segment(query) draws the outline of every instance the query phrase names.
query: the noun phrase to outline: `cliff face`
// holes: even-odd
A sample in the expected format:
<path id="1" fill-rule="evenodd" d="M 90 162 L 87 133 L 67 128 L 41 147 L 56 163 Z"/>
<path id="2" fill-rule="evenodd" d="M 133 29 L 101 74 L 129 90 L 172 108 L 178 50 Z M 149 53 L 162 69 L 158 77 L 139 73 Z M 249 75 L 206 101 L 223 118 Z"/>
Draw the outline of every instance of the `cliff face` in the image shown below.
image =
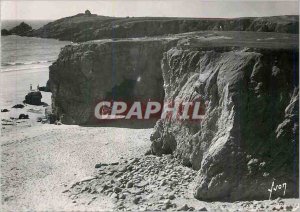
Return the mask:
<path id="1" fill-rule="evenodd" d="M 55 114 L 59 117 L 63 114 L 62 122 L 70 124 L 94 124 L 98 121 L 94 119 L 94 110 L 97 103 L 101 100 L 121 100 L 125 101 L 154 99 L 158 101 L 164 98 L 163 83 L 160 66 L 160 61 L 162 53 L 166 50 L 168 45 L 175 41 L 169 40 L 142 39 L 144 40 L 102 41 L 98 41 L 77 45 L 66 46 L 61 52 L 58 59 L 50 68 L 50 78 L 49 83 L 52 94 L 53 106 Z"/>
<path id="2" fill-rule="evenodd" d="M 184 101 L 191 101 L 201 98 L 206 107 L 204 121 L 195 123 L 181 122 L 174 120 L 160 120 L 156 125 L 156 130 L 152 137 L 152 150 L 155 154 L 172 153 L 185 164 L 199 170 L 196 179 L 195 197 L 202 200 L 221 200 L 230 201 L 250 199 L 268 199 L 269 195 L 268 191 L 274 178 L 276 184 L 287 183 L 286 197 L 298 197 L 298 170 L 293 170 L 298 164 L 298 143 L 298 102 L 299 98 L 298 81 L 298 50 L 238 50 L 232 51 L 223 49 L 222 51 L 194 49 L 175 47 L 165 53 L 162 62 L 162 68 L 164 80 L 165 100 Z"/>
<path id="3" fill-rule="evenodd" d="M 200 98 L 205 108 L 205 118 L 201 121 L 160 120 L 156 123 L 155 131 L 151 137 L 153 153 L 159 155 L 171 153 L 185 164 L 199 171 L 196 177 L 195 197 L 202 200 L 221 200 L 230 201 L 252 199 L 268 199 L 270 186 L 275 178 L 275 185 L 287 183 L 285 197 L 296 197 L 298 193 L 298 116 L 298 91 L 298 36 L 289 34 L 242 32 L 199 32 L 160 38 L 95 41 L 77 45 L 68 46 L 63 49 L 58 59 L 50 68 L 50 86 L 53 93 L 53 106 L 55 114 L 62 117 L 63 123 L 80 124 L 94 123 L 93 111 L 98 99 L 146 100 L 150 99 L 170 101 L 192 101 Z M 282 193 L 277 190 L 272 197 Z"/>
<path id="4" fill-rule="evenodd" d="M 100 16 L 94 15 L 78 14 L 78 15 L 57 20 L 46 25 L 28 34 L 30 36 L 46 38 L 54 38 L 62 40 L 68 40 L 78 42 L 100 39 L 121 38 L 127 38 L 153 36 L 173 34 L 196 31 L 207 30 L 232 31 L 246 31 L 269 32 L 294 33 L 298 33 L 299 17 L 297 16 L 279 16 L 259 18 L 247 18 L 225 19 L 185 18 L 157 18 L 153 17 L 121 18 Z"/>

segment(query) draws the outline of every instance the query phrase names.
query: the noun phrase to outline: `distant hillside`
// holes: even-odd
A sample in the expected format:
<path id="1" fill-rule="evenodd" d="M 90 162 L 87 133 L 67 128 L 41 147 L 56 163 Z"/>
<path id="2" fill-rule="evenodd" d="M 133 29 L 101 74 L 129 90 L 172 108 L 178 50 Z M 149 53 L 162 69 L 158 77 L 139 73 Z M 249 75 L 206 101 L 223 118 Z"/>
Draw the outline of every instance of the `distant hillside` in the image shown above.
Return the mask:
<path id="1" fill-rule="evenodd" d="M 206 18 L 170 18 L 148 17 L 125 17 L 125 18 L 101 16 L 81 13 L 74 16 L 64 18 L 51 22 L 27 35 L 32 36 L 46 38 L 54 38 L 62 40 L 68 40 L 78 42 L 101 39 L 114 38 L 125 38 L 153 36 L 182 33 L 187 32 L 206 30 L 237 31 L 249 31 L 268 32 L 295 33 L 299 33 L 299 16 L 281 16 L 254 18 L 252 18 L 219 19 L 219 18 L 210 19 Z"/>

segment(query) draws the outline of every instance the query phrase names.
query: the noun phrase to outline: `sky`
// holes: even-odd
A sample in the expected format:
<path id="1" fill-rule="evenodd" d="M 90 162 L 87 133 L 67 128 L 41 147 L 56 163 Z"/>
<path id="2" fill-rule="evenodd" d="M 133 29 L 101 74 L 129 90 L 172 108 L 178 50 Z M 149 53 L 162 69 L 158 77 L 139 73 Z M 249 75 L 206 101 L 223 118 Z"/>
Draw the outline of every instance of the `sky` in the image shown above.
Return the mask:
<path id="1" fill-rule="evenodd" d="M 214 17 L 221 18 L 244 17 L 270 16 L 277 15 L 298 15 L 299 8 L 298 1 L 261 1 L 257 0 L 253 1 L 239 0 L 234 1 L 200 0 L 99 0 L 93 1 L 87 0 L 83 1 L 75 0 L 64 1 L 58 0 L 45 1 L 29 0 L 1 0 L 1 20 L 52 20 L 81 13 L 88 9 L 94 14 L 109 16 L 116 16 L 120 17 L 131 16 L 137 17 L 144 16 L 175 17 Z"/>

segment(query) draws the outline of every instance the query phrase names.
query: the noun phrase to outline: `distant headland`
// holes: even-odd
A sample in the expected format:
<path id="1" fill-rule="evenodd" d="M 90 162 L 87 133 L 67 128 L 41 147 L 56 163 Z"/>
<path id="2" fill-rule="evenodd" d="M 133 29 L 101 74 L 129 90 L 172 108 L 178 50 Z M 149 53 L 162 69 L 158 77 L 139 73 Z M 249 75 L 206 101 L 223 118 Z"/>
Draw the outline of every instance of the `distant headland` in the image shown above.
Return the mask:
<path id="1" fill-rule="evenodd" d="M 25 36 L 33 30 L 31 26 L 24 22 L 21 22 L 20 24 L 13 28 L 9 30 L 5 29 L 3 29 L 1 30 L 1 34 L 2 36 L 13 35 Z"/>
<path id="2" fill-rule="evenodd" d="M 112 17 L 93 14 L 87 9 L 84 13 L 80 13 L 76 15 L 59 19 L 48 23 L 36 30 L 24 22 L 10 30 L 4 29 L 0 31 L 3 36 L 13 34 L 23 36 L 47 38 L 51 38 L 76 42 L 82 42 L 92 40 L 116 38 L 123 38 L 144 37 L 165 35 L 207 30 L 222 31 L 245 31 L 268 32 L 290 33 L 299 34 L 299 16 L 283 16 L 261 17 L 233 18 L 228 19 L 218 18 L 188 18 L 166 17 Z"/>

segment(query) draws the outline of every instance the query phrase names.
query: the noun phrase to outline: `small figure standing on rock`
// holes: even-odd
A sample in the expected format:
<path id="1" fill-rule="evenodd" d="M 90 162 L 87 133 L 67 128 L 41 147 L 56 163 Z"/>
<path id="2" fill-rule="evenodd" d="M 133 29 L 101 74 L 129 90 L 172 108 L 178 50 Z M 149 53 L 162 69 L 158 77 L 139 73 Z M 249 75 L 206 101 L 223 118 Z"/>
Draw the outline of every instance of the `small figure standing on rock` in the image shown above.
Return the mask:
<path id="1" fill-rule="evenodd" d="M 30 84 L 30 91 L 32 91 L 32 84 Z"/>

